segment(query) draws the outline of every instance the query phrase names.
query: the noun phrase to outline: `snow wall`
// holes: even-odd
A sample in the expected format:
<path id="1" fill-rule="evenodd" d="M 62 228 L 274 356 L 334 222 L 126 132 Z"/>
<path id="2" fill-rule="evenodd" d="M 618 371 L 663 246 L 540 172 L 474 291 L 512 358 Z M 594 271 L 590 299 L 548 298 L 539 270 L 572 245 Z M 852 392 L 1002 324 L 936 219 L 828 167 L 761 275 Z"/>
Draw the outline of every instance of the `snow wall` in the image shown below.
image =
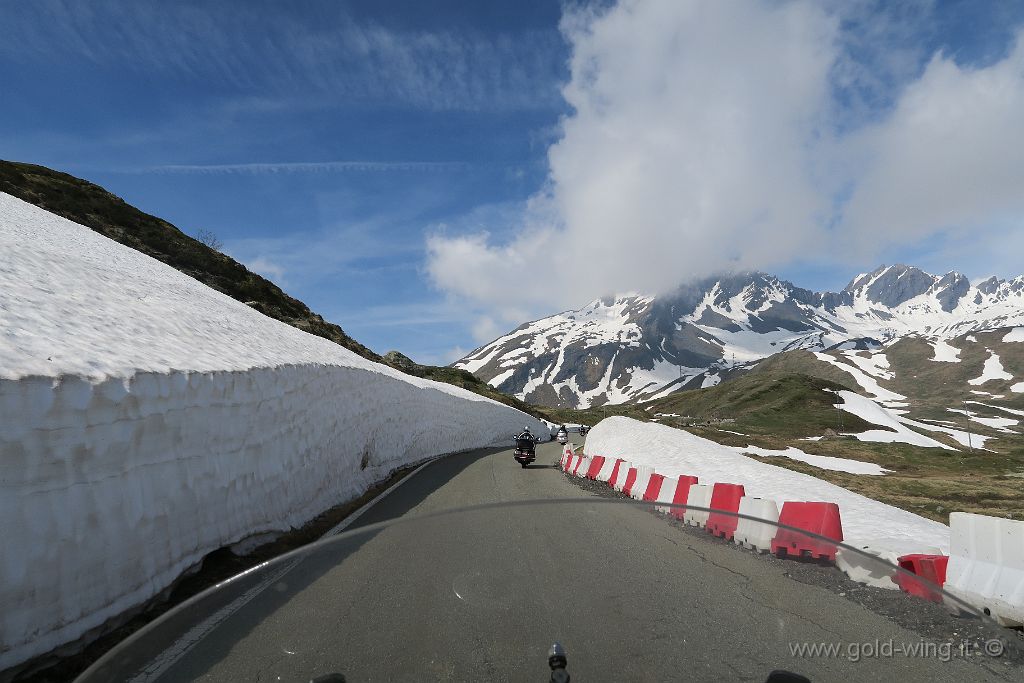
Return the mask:
<path id="1" fill-rule="evenodd" d="M 641 422 L 630 418 L 616 416 L 603 419 L 586 435 L 585 454 L 625 459 L 633 464 L 651 466 L 660 474 L 675 477 L 682 474 L 697 476 L 701 484 L 726 483 L 743 484 L 747 496 L 772 499 L 781 504 L 786 501 L 820 501 L 833 502 L 839 505 L 845 542 L 854 545 L 869 545 L 873 548 L 891 550 L 900 555 L 919 552 L 949 551 L 950 531 L 948 526 L 861 495 L 821 479 L 749 458 L 727 447 L 685 431 L 658 424 Z"/>
<path id="2" fill-rule="evenodd" d="M 454 386 L 416 378 L 365 359 L 340 346 L 267 317 L 153 259 L 0 192 L 0 654 L 0 671 L 77 639 L 159 593 L 211 551 L 257 534 L 299 526 L 333 505 L 357 497 L 396 468 L 435 456 L 495 444 L 510 445 L 512 436 L 526 426 L 543 435 L 547 426 L 524 413 Z"/>
<path id="3" fill-rule="evenodd" d="M 295 366 L 242 372 L 146 374 L 94 384 L 77 377 L 0 380 L 1 518 L 4 526 L 0 578 L 0 670 L 65 643 L 155 595 L 211 551 L 259 532 L 286 530 L 302 524 L 339 502 L 357 497 L 396 468 L 434 456 L 508 441 L 524 424 L 543 434 L 543 425 L 517 411 L 491 401 L 467 399 L 359 368 Z"/>

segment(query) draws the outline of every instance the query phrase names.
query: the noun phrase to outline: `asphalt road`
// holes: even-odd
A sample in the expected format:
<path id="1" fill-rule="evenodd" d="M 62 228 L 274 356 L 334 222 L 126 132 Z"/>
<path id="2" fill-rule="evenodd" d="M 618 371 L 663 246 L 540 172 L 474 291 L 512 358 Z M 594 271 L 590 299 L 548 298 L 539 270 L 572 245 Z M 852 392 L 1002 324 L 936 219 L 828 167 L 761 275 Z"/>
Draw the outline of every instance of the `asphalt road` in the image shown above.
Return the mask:
<path id="1" fill-rule="evenodd" d="M 428 680 L 548 681 L 546 653 L 554 639 L 566 646 L 573 681 L 764 680 L 772 669 L 790 669 L 818 681 L 955 681 L 1012 680 L 984 657 L 942 662 L 936 657 L 899 656 L 860 659 L 792 657 L 790 643 L 841 643 L 846 653 L 853 643 L 917 644 L 922 637 L 828 590 L 788 579 L 778 564 L 677 529 L 662 518 L 636 506 L 600 504 L 553 467 L 559 452 L 557 444 L 544 444 L 535 467 L 522 470 L 509 451 L 481 451 L 453 456 L 428 466 L 367 512 L 354 527 L 482 503 L 555 498 L 585 501 L 577 505 L 543 505 L 478 511 L 401 524 L 344 539 L 298 564 L 253 597 L 261 577 L 258 572 L 158 630 L 135 650 L 149 661 L 190 630 L 195 644 L 182 655 L 161 656 L 160 681 L 302 681 L 335 671 L 351 681 Z M 196 625 L 247 590 L 252 598 L 206 634 Z"/>

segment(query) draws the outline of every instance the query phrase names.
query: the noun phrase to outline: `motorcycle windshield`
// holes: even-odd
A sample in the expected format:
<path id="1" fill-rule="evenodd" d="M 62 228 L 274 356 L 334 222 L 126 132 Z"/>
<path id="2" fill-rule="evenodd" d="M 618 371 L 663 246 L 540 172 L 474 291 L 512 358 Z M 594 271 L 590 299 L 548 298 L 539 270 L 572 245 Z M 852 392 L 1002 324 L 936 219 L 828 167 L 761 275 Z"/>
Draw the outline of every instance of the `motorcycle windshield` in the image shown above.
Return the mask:
<path id="1" fill-rule="evenodd" d="M 268 562 L 201 593 L 135 633 L 85 671 L 79 681 L 306 681 L 333 673 L 348 681 L 423 680 L 550 680 L 547 652 L 557 640 L 565 649 L 572 680 L 766 680 L 773 669 L 795 672 L 814 680 L 930 681 L 1019 680 L 1024 672 L 1018 634 L 996 624 L 939 587 L 862 552 L 820 536 L 729 513 L 608 498 L 490 504 L 364 524 Z M 919 595 L 853 582 L 831 564 L 837 553 L 866 577 L 884 581 L 895 575 Z M 744 548 L 734 540 L 776 539 L 785 549 L 786 559 Z"/>

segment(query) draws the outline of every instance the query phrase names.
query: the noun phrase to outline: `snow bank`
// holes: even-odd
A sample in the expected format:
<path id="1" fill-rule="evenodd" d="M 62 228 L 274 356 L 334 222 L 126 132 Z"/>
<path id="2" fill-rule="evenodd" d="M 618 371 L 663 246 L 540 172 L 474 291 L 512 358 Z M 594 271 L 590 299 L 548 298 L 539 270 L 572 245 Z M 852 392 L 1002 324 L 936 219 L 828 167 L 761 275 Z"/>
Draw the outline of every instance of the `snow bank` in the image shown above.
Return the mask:
<path id="1" fill-rule="evenodd" d="M 903 554 L 937 548 L 948 553 L 950 532 L 947 526 L 860 495 L 814 477 L 764 463 L 736 453 L 733 449 L 684 431 L 657 424 L 645 423 L 625 417 L 609 417 L 598 423 L 588 435 L 585 447 L 587 454 L 624 458 L 635 464 L 649 465 L 665 476 L 696 475 L 702 483 L 728 482 L 745 485 L 746 495 L 784 501 L 794 500 L 835 502 L 840 506 L 845 542 L 858 546 L 865 544 Z"/>
<path id="2" fill-rule="evenodd" d="M 261 534 L 300 525 L 334 504 L 357 496 L 397 467 L 447 453 L 509 441 L 524 425 L 543 435 L 544 424 L 509 407 L 449 385 L 413 378 L 362 358 L 344 348 L 271 319 L 150 258 L 0 192 L 0 480 L 0 519 L 4 522 L 0 574 L 0 670 L 78 638 L 96 626 L 155 595 L 210 551 Z"/>
<path id="3" fill-rule="evenodd" d="M 1006 343 L 1013 342 L 1024 342 L 1024 327 L 1016 327 L 1011 330 L 1003 337 L 1002 341 Z"/>

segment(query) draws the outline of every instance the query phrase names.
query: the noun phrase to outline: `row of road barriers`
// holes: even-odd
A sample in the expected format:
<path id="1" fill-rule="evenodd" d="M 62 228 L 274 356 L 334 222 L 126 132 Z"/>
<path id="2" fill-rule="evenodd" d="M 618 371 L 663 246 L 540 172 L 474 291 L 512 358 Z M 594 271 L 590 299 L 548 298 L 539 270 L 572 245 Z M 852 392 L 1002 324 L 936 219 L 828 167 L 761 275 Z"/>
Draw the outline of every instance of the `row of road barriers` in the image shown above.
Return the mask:
<path id="1" fill-rule="evenodd" d="M 697 477 L 689 475 L 666 476 L 645 465 L 632 463 L 620 458 L 575 454 L 573 445 L 566 445 L 559 464 L 570 475 L 605 482 L 613 489 L 631 498 L 660 504 L 656 508 L 690 525 L 706 529 L 712 534 L 760 552 L 770 552 L 782 556 L 790 555 L 810 557 L 835 562 L 835 543 L 816 541 L 802 533 L 779 528 L 771 523 L 778 522 L 841 542 L 843 538 L 838 506 L 834 503 L 816 502 L 785 502 L 780 510 L 775 501 L 746 496 L 742 485 L 722 482 L 710 484 L 699 483 Z M 758 520 L 740 518 L 728 513 L 756 516 Z"/>
<path id="2" fill-rule="evenodd" d="M 863 545 L 858 553 L 836 546 L 843 540 L 840 510 L 836 503 L 785 501 L 781 506 L 774 500 L 746 496 L 742 485 L 721 482 L 700 484 L 694 475 L 670 476 L 655 472 L 653 467 L 612 457 L 576 454 L 571 444 L 564 449 L 559 465 L 569 475 L 600 481 L 634 499 L 655 502 L 657 510 L 756 552 L 808 557 L 834 564 L 853 580 L 876 587 L 900 590 L 938 603 L 944 600 L 935 585 L 1008 627 L 1024 627 L 1024 522 L 956 511 L 950 515 L 950 554 L 918 553 L 904 555 Z M 818 540 L 799 532 L 780 528 L 775 523 L 803 530 L 834 541 Z M 927 581 L 892 570 L 894 564 Z M 957 609 L 947 598 L 948 607 Z"/>

